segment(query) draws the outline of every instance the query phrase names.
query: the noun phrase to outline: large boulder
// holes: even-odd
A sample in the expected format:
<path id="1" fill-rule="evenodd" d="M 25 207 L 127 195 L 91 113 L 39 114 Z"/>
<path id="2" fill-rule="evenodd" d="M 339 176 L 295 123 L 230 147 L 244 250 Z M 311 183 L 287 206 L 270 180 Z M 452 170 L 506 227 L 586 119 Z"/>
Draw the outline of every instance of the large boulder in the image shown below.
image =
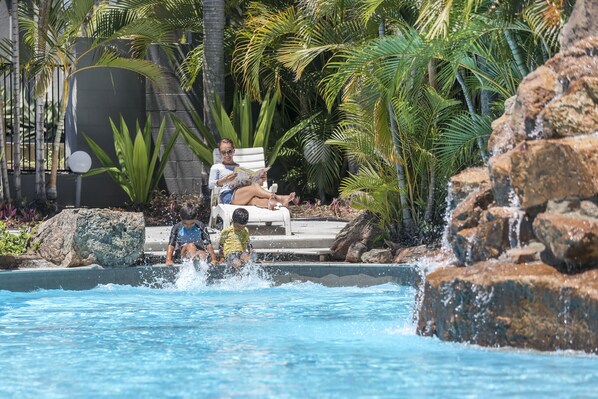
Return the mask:
<path id="1" fill-rule="evenodd" d="M 33 244 L 38 246 L 37 253 L 46 260 L 63 267 L 72 267 L 89 265 L 94 263 L 107 267 L 126 267 L 134 263 L 142 253 L 145 239 L 145 226 L 143 213 L 123 212 L 100 209 L 67 209 L 42 224 L 33 240 Z"/>
<path id="2" fill-rule="evenodd" d="M 345 226 L 337 235 L 330 249 L 332 258 L 339 260 L 344 260 L 358 262 L 362 253 L 369 249 L 368 245 L 372 242 L 375 237 L 382 235 L 382 232 L 378 226 L 374 215 L 370 212 L 363 212 Z M 349 257 L 350 258 L 346 258 L 352 245 L 354 248 Z M 359 241 L 362 245 L 357 247 L 354 245 Z"/>
<path id="3" fill-rule="evenodd" d="M 520 241 L 519 230 L 523 216 L 516 209 L 495 206 L 492 191 L 488 188 L 479 188 L 462 201 L 452 213 L 447 237 L 458 263 L 469 265 L 479 261 L 497 257 L 503 252 Z M 511 229 L 514 233 L 511 239 Z"/>
<path id="4" fill-rule="evenodd" d="M 448 204 L 449 210 L 453 210 L 473 192 L 479 190 L 484 190 L 490 188 L 490 182 L 488 168 L 484 167 L 474 167 L 468 168 L 451 177 L 449 183 L 449 202 Z"/>
<path id="5" fill-rule="evenodd" d="M 529 220 L 521 212 L 514 208 L 493 206 L 485 210 L 473 211 L 471 215 L 480 214 L 474 226 L 463 228 L 457 227 L 458 223 L 452 223 L 449 239 L 455 256 L 460 264 L 470 265 L 477 262 L 499 257 L 503 253 L 528 241 L 530 234 Z"/>
<path id="6" fill-rule="evenodd" d="M 544 121 L 544 130 L 547 136 L 552 137 L 565 137 L 591 134 L 598 131 L 598 77 L 582 77 L 581 79 L 572 83 L 565 94 L 554 100 L 548 104 L 542 113 Z"/>
<path id="7" fill-rule="evenodd" d="M 508 99 L 505 103 L 505 113 L 492 124 L 493 131 L 489 140 L 488 146 L 492 155 L 498 155 L 511 149 L 523 141 L 586 134 L 595 131 L 596 105 L 594 77 L 598 76 L 598 58 L 594 55 L 598 53 L 598 37 L 588 37 L 563 50 L 545 64 L 526 76 L 518 88 L 516 97 Z"/>
<path id="8" fill-rule="evenodd" d="M 541 122 L 539 116 L 546 104 L 550 101 L 558 94 L 562 93 L 562 87 L 554 70 L 545 66 L 541 66 L 526 76 L 518 87 L 516 101 L 512 112 L 510 128 L 513 132 L 515 144 L 524 140 L 533 139 L 544 138 Z"/>
<path id="9" fill-rule="evenodd" d="M 508 206 L 518 205 L 526 209 L 538 206 L 545 206 L 550 199 L 562 199 L 570 197 L 589 198 L 598 194 L 598 157 L 596 153 L 598 146 L 598 136 L 592 135 L 555 140 L 543 140 L 522 142 L 512 150 L 493 159 L 489 162 L 490 173 L 493 183 L 493 191 L 499 205 Z"/>
<path id="10" fill-rule="evenodd" d="M 392 250 L 388 248 L 380 249 L 376 248 L 369 251 L 365 252 L 361 255 L 361 260 L 365 263 L 373 263 L 382 264 L 391 263 L 393 260 Z"/>
<path id="11" fill-rule="evenodd" d="M 515 264 L 489 261 L 479 263 L 471 267 L 446 267 L 427 274 L 424 291 L 424 300 L 420 310 L 417 331 L 423 335 L 437 335 L 440 339 L 488 346 L 510 346 L 546 350 L 569 349 L 598 353 L 598 269 L 575 275 L 562 274 L 552 267 L 541 263 L 527 264 Z"/>
<path id="12" fill-rule="evenodd" d="M 598 36 L 598 26 L 595 19 L 598 14 L 598 1 L 594 0 L 576 0 L 574 8 L 567 22 L 561 31 L 559 39 L 560 47 L 564 49 L 569 47 L 574 43 L 581 39 L 591 36 Z"/>
<path id="13" fill-rule="evenodd" d="M 511 126 L 511 118 L 516 101 L 517 96 L 512 96 L 505 101 L 504 106 L 504 112 L 502 116 L 493 121 L 491 125 L 492 133 L 488 141 L 488 148 L 492 156 L 503 153 L 513 148 L 517 142 L 515 135 Z"/>
<path id="14" fill-rule="evenodd" d="M 545 245 L 546 251 L 543 260 L 566 272 L 574 272 L 598 266 L 598 206 L 590 201 L 564 201 L 560 203 L 550 202 L 547 211 L 538 215 L 533 224 L 535 236 Z"/>

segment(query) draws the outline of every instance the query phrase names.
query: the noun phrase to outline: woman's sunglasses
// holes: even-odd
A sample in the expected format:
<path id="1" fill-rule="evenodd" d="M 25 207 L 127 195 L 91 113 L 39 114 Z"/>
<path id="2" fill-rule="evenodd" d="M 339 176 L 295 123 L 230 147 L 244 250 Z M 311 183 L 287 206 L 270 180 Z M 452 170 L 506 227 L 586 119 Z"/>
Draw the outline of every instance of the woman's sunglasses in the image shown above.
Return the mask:
<path id="1" fill-rule="evenodd" d="M 234 153 L 235 152 L 234 149 L 230 149 L 232 150 L 228 150 L 220 151 L 221 156 L 222 155 L 229 155 Z"/>

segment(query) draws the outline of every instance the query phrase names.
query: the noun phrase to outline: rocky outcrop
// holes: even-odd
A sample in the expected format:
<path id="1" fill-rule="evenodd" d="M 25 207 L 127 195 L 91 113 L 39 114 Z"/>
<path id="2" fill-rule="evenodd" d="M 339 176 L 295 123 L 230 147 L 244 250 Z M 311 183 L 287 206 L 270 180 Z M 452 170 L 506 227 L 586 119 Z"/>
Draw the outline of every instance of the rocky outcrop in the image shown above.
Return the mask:
<path id="1" fill-rule="evenodd" d="M 464 170 L 458 174 L 450 178 L 449 185 L 449 198 L 450 200 L 448 205 L 451 210 L 455 208 L 475 191 L 484 191 L 490 188 L 490 179 L 488 169 L 485 167 L 472 167 Z"/>
<path id="2" fill-rule="evenodd" d="M 560 33 L 559 42 L 561 48 L 566 49 L 574 43 L 581 39 L 592 36 L 598 36 L 598 24 L 596 24 L 596 15 L 598 15 L 598 3 L 594 0 L 576 0 L 572 14 Z"/>
<path id="3" fill-rule="evenodd" d="M 575 136 L 594 133 L 598 128 L 598 77 L 584 77 L 569 86 L 567 92 L 547 105 L 543 112 L 544 126 L 544 131 L 548 137 L 562 137 Z"/>
<path id="4" fill-rule="evenodd" d="M 426 245 L 421 245 L 413 247 L 402 248 L 396 253 L 393 262 L 399 264 L 415 262 L 422 258 L 426 257 L 430 257 L 438 254 L 438 250 L 429 249 Z"/>
<path id="5" fill-rule="evenodd" d="M 598 11 L 598 0 L 576 2 L 573 25 L 564 30 L 562 51 L 524 79 L 518 89 L 516 98 L 507 100 L 504 115 L 495 122 L 489 144 L 492 156 L 488 163 L 489 185 L 471 184 L 467 197 L 455 201 L 448 230 L 448 240 L 459 263 L 468 267 L 448 266 L 427 275 L 419 317 L 418 332 L 424 335 L 436 335 L 442 339 L 492 346 L 515 346 L 543 350 L 572 349 L 598 353 L 598 205 L 598 36 L 586 37 L 572 44 L 580 32 L 596 32 L 597 28 L 587 14 L 588 10 Z M 459 192 L 468 193 L 468 187 L 460 187 Z M 591 21 L 590 26 L 583 27 L 584 21 Z"/>
<path id="6" fill-rule="evenodd" d="M 493 159 L 489 163 L 490 175 L 493 182 L 492 190 L 498 205 L 503 206 L 520 206 L 525 209 L 537 206 L 545 206 L 549 200 L 571 197 L 588 198 L 598 194 L 598 154 L 596 150 L 598 146 L 598 136 L 593 135 L 554 140 L 525 141 L 521 143 L 512 150 Z"/>
<path id="7" fill-rule="evenodd" d="M 551 201 L 546 211 L 537 216 L 533 224 L 535 235 L 546 247 L 543 258 L 544 261 L 568 273 L 584 270 L 598 266 L 598 206 L 592 201 L 565 201 L 561 203 L 556 203 Z"/>
<path id="8" fill-rule="evenodd" d="M 345 260 L 349 262 L 361 262 L 361 255 L 369 249 L 368 245 L 372 242 L 374 237 L 383 235 L 375 220 L 375 216 L 369 212 L 363 212 L 344 227 L 338 234 L 330 249 L 332 259 Z"/>
<path id="9" fill-rule="evenodd" d="M 378 263 L 376 264 L 384 263 L 390 263 L 393 261 L 393 257 L 392 250 L 387 248 L 388 249 L 373 249 L 369 251 L 362 254 L 361 258 L 362 262 L 367 263 Z"/>
<path id="10" fill-rule="evenodd" d="M 64 210 L 42 224 L 33 240 L 33 245 L 38 246 L 37 254 L 51 263 L 65 267 L 85 266 L 95 263 L 105 267 L 126 267 L 134 263 L 142 253 L 145 237 L 145 225 L 142 213 L 122 212 L 100 209 L 72 209 Z"/>
<path id="11" fill-rule="evenodd" d="M 586 38 L 563 50 L 548 62 L 525 77 L 518 88 L 515 100 L 509 98 L 505 103 L 505 114 L 493 123 L 493 131 L 489 141 L 489 149 L 494 156 L 510 150 L 523 141 L 553 138 L 592 133 L 598 130 L 596 123 L 596 108 L 598 98 L 594 97 L 595 89 L 595 79 L 598 75 L 598 61 L 596 55 L 598 51 L 598 36 Z"/>
<path id="12" fill-rule="evenodd" d="M 541 263 L 535 263 L 526 265 L 487 261 L 465 268 L 449 267 L 435 271 L 426 276 L 424 300 L 420 311 L 417 332 L 423 335 L 437 335 L 440 339 L 489 346 L 510 346 L 546 350 L 569 349 L 598 353 L 598 269 L 575 275 L 568 275 L 560 273 L 552 267 Z"/>

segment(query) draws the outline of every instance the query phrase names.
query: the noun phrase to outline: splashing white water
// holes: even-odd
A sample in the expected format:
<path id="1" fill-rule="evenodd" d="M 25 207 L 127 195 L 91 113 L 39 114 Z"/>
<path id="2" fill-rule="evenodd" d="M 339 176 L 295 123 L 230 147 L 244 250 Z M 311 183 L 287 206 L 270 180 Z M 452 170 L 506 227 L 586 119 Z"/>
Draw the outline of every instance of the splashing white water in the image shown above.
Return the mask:
<path id="1" fill-rule="evenodd" d="M 178 290 L 197 290 L 207 287 L 209 264 L 204 261 L 200 261 L 195 264 L 190 260 L 184 260 L 180 267 L 178 275 L 174 284 L 174 288 Z"/>
<path id="2" fill-rule="evenodd" d="M 449 241 L 450 224 L 452 215 L 453 207 L 453 203 L 452 184 L 449 180 L 447 191 L 446 202 L 446 206 L 444 218 L 444 229 L 442 237 L 441 246 L 442 251 L 446 251 L 447 252 L 451 251 L 451 247 Z"/>
<path id="3" fill-rule="evenodd" d="M 517 248 L 521 247 L 520 236 L 521 225 L 524 217 L 525 213 L 521 208 L 520 201 L 518 196 L 515 192 L 511 186 L 508 197 L 509 209 L 511 209 L 513 213 L 513 217 L 509 218 L 509 243 L 511 248 Z"/>
<path id="4" fill-rule="evenodd" d="M 248 262 L 240 271 L 228 274 L 223 279 L 214 281 L 213 286 L 218 289 L 235 291 L 267 288 L 272 286 L 273 282 L 268 274 L 258 265 L 252 262 Z"/>
<path id="5" fill-rule="evenodd" d="M 273 283 L 269 275 L 257 264 L 250 262 L 243 267 L 240 271 L 232 272 L 223 265 L 217 266 L 210 266 L 206 261 L 193 262 L 186 259 L 180 267 L 179 272 L 172 288 L 176 290 L 187 291 L 195 291 L 208 289 L 212 290 L 216 289 L 218 290 L 235 291 L 265 288 L 272 286 Z M 219 276 L 213 279 L 212 274 Z"/>

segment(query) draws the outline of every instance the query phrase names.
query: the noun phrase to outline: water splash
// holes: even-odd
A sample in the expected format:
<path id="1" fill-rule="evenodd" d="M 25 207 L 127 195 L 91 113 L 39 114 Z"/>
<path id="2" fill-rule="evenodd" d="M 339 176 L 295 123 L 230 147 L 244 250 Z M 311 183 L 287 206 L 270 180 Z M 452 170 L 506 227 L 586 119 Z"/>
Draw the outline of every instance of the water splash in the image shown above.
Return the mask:
<path id="1" fill-rule="evenodd" d="M 509 226 L 508 237 L 509 235 L 509 244 L 511 248 L 517 248 L 521 247 L 520 234 L 521 226 L 525 213 L 521 208 L 521 206 L 519 198 L 511 186 L 508 197 L 508 207 L 512 212 L 513 216 L 509 218 L 508 224 Z"/>
<path id="2" fill-rule="evenodd" d="M 543 119 L 540 114 L 536 116 L 533 129 L 532 130 L 527 136 L 527 139 L 531 140 L 535 140 L 546 139 L 547 137 L 544 131 L 543 120 Z"/>
<path id="3" fill-rule="evenodd" d="M 210 266 L 206 261 L 195 261 L 185 260 L 181 266 L 175 281 L 169 288 L 180 291 L 222 290 L 229 291 L 236 291 L 265 288 L 271 287 L 274 284 L 271 278 L 257 263 L 251 262 L 247 263 L 240 271 L 235 271 L 231 268 L 223 265 L 215 266 Z"/>
<path id="4" fill-rule="evenodd" d="M 232 290 L 236 291 L 266 288 L 273 286 L 273 281 L 269 275 L 257 264 L 253 262 L 249 262 L 239 271 L 227 273 L 223 279 L 215 280 L 213 284 L 214 288 L 227 291 Z"/>
<path id="5" fill-rule="evenodd" d="M 452 182 L 449 181 L 447 189 L 446 204 L 444 219 L 444 229 L 442 237 L 441 245 L 441 249 L 443 252 L 447 252 L 451 251 L 451 248 L 449 240 L 450 224 L 451 219 L 452 215 L 453 205 Z"/>
<path id="6" fill-rule="evenodd" d="M 195 262 L 190 260 L 184 260 L 180 268 L 173 288 L 177 290 L 196 290 L 205 288 L 207 286 L 209 274 L 208 273 L 210 265 L 204 261 Z"/>

